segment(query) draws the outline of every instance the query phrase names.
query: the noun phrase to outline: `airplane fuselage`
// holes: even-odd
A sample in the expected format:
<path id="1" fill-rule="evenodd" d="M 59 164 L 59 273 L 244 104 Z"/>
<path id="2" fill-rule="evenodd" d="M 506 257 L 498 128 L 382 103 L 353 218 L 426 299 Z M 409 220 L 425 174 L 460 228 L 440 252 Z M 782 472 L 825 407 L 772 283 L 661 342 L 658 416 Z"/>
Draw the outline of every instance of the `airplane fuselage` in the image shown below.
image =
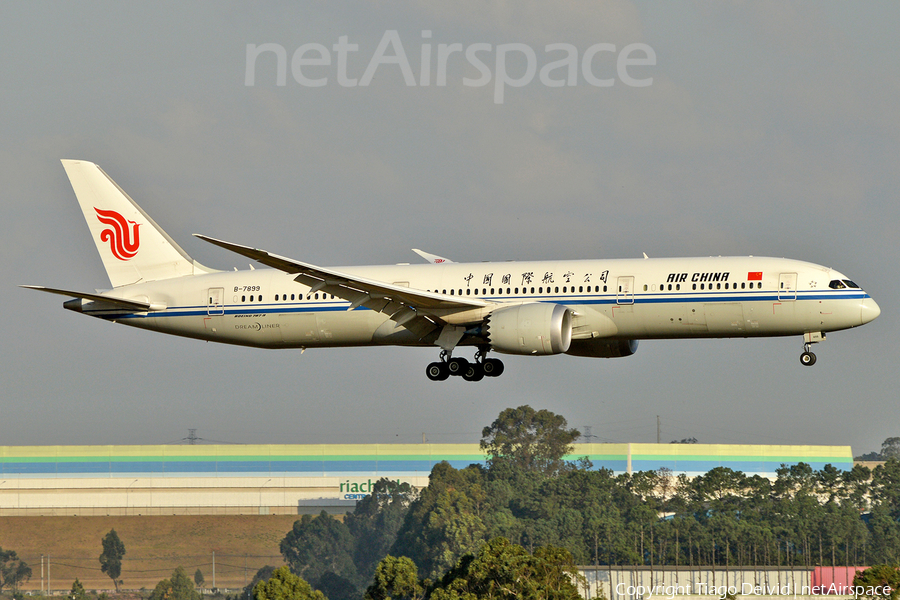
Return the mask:
<path id="1" fill-rule="evenodd" d="M 466 263 L 340 267 L 341 272 L 429 292 L 480 299 L 511 305 L 536 302 L 560 304 L 574 311 L 572 329 L 573 353 L 583 354 L 593 340 L 619 340 L 783 336 L 835 331 L 862 325 L 877 316 L 877 307 L 865 291 L 857 287 L 829 287 L 834 281 L 848 281 L 847 277 L 831 269 L 803 261 L 760 257 L 714 257 L 700 258 L 631 259 Z M 203 340 L 263 348 L 298 348 L 381 345 L 434 345 L 433 338 L 420 339 L 394 324 L 387 315 L 360 307 L 350 310 L 348 301 L 297 283 L 292 275 L 272 268 L 194 275 L 115 288 L 116 297 L 144 301 L 159 306 L 160 310 L 135 313 L 85 300 L 72 300 L 65 307 L 119 323 Z M 460 345 L 477 345 L 479 338 L 475 335 L 461 341 Z M 460 324 L 481 319 L 477 316 L 456 317 Z"/>

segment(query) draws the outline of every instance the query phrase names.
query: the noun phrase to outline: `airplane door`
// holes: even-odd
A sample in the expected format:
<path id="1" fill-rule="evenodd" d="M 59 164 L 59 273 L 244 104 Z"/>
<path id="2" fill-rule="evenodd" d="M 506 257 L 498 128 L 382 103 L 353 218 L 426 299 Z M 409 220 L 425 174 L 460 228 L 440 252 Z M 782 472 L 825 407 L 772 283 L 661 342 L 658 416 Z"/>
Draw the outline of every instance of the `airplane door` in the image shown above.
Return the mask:
<path id="1" fill-rule="evenodd" d="M 207 309 L 208 315 L 224 315 L 224 288 L 209 288 L 207 295 Z"/>
<path id="2" fill-rule="evenodd" d="M 779 277 L 779 286 L 777 296 L 779 301 L 792 301 L 797 299 L 797 273 L 781 273 Z"/>
<path id="3" fill-rule="evenodd" d="M 634 303 L 634 276 L 621 276 L 617 278 L 617 294 L 616 296 L 617 304 L 622 305 L 629 305 Z"/>

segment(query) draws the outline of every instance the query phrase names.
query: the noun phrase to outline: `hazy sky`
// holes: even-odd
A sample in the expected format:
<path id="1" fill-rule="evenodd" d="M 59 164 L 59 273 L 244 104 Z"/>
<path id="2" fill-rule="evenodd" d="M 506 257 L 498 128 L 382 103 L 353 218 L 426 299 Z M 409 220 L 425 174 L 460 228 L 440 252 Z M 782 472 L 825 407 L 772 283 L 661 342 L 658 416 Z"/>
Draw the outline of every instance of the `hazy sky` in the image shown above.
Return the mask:
<path id="1" fill-rule="evenodd" d="M 0 240 L 4 287 L 0 445 L 165 443 L 185 437 L 190 427 L 205 439 L 246 443 L 350 443 L 474 441 L 503 408 L 525 404 L 562 413 L 573 427 L 591 426 L 595 441 L 654 442 L 660 414 L 663 442 L 688 437 L 719 443 L 851 444 L 855 453 L 879 449 L 884 438 L 899 435 L 896 298 L 900 292 L 897 264 L 900 233 L 900 53 L 895 39 L 900 5 L 895 2 L 488 2 L 169 3 L 33 2 L 0 5 Z M 61 309 L 62 299 L 15 287 L 34 284 L 89 291 L 109 285 L 60 162 L 61 157 L 96 161 L 196 260 L 218 269 L 247 268 L 247 261 L 189 236 L 195 231 L 326 266 L 415 262 L 414 247 L 460 261 L 754 254 L 797 258 L 837 268 L 861 284 L 881 305 L 882 317 L 864 328 L 829 335 L 811 369 L 799 365 L 802 338 L 641 342 L 637 354 L 625 359 L 505 357 L 506 374 L 474 384 L 457 379 L 430 383 L 423 371 L 438 349 L 261 350 L 215 345 L 112 325 Z M 543 67 L 567 55 L 548 44 L 568 44 L 578 52 L 573 86 L 551 87 L 540 77 Z M 247 86 L 247 45 L 274 44 L 298 59 L 279 86 L 274 52 L 261 54 Z M 367 66 L 390 35 L 402 47 L 410 66 L 381 63 L 365 86 Z M 617 58 L 630 43 L 651 48 L 656 64 L 617 67 Z M 443 81 L 438 85 L 438 46 L 452 46 Z M 508 77 L 525 85 L 498 87 L 500 45 Z M 535 52 L 535 75 L 529 83 L 525 47 Z M 586 77 L 581 58 L 596 43 L 595 54 Z M 559 66 L 548 79 L 565 81 L 570 71 Z M 491 80 L 485 80 L 467 51 L 483 62 Z M 332 64 L 314 65 L 322 46 Z M 343 37 L 356 51 L 334 51 Z M 394 42 L 381 56 L 397 56 Z"/>

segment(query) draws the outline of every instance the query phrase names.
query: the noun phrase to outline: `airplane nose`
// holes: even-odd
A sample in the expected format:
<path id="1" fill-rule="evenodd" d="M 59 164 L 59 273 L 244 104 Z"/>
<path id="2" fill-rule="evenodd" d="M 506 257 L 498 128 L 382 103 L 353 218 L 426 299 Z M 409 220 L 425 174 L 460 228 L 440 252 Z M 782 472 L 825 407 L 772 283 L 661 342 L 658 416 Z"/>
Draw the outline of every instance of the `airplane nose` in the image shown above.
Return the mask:
<path id="1" fill-rule="evenodd" d="M 864 298 L 861 304 L 861 323 L 865 324 L 874 320 L 881 314 L 881 310 L 873 298 Z"/>

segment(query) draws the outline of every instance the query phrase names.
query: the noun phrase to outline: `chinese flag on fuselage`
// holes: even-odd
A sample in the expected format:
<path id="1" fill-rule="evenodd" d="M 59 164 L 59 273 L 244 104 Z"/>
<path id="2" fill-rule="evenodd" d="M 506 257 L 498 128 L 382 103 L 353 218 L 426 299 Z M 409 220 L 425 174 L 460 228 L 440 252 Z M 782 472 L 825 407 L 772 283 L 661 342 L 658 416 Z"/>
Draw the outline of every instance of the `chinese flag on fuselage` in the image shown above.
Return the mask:
<path id="1" fill-rule="evenodd" d="M 748 272 L 748 278 L 747 276 L 748 281 L 761 281 L 762 279 L 762 272 Z"/>

